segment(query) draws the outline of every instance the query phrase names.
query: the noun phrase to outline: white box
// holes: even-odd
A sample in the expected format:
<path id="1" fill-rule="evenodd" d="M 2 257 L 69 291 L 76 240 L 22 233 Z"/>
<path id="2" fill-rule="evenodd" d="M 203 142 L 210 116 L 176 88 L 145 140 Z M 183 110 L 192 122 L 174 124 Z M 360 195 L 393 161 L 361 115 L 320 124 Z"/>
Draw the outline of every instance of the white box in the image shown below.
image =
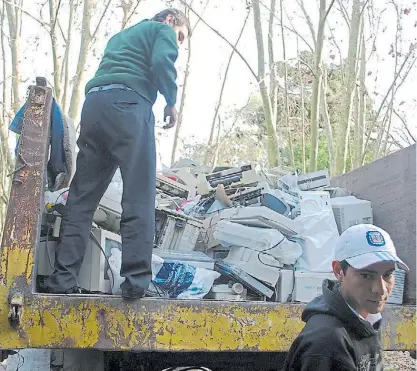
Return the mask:
<path id="1" fill-rule="evenodd" d="M 312 272 L 300 271 L 295 271 L 295 284 L 294 293 L 293 297 L 294 301 L 303 302 L 309 302 L 318 296 L 322 294 L 322 284 L 325 279 L 336 280 L 333 272 L 327 273 Z"/>
<path id="2" fill-rule="evenodd" d="M 397 269 L 395 272 L 395 282 L 394 287 L 389 297 L 388 298 L 387 303 L 396 304 L 402 305 L 403 301 L 403 297 L 405 281 L 405 271 L 403 270 Z"/>
<path id="3" fill-rule="evenodd" d="M 280 275 L 280 268 L 282 265 L 279 261 L 270 256 L 248 248 L 236 246 L 232 246 L 228 256 L 224 260 L 225 263 L 237 266 L 244 271 L 255 278 L 268 284 L 274 287 L 277 283 Z"/>
<path id="4" fill-rule="evenodd" d="M 284 303 L 288 302 L 288 299 L 291 293 L 294 295 L 293 291 L 294 287 L 294 272 L 293 270 L 285 269 L 281 269 L 280 274 L 280 275 L 277 286 L 277 299 L 275 299 L 279 302 Z"/>
<path id="5" fill-rule="evenodd" d="M 350 227 L 354 225 L 361 224 L 373 224 L 373 218 L 372 209 L 370 201 L 359 199 L 354 196 L 347 196 L 345 197 L 339 197 L 331 199 L 332 208 L 338 229 L 340 234 Z"/>
<path id="6" fill-rule="evenodd" d="M 328 169 L 321 170 L 305 174 L 298 175 L 297 183 L 301 191 L 305 191 L 328 186 L 330 185 L 330 181 Z"/>

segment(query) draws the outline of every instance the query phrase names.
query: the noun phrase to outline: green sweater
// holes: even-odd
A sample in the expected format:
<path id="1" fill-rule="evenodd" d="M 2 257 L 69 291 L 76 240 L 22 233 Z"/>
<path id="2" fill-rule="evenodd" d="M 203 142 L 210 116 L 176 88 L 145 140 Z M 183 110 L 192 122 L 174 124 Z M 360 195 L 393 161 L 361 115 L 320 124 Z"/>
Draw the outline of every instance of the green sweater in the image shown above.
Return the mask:
<path id="1" fill-rule="evenodd" d="M 86 94 L 93 87 L 111 84 L 124 84 L 137 92 L 153 104 L 156 99 L 158 90 L 165 98 L 168 106 L 175 106 L 177 93 L 175 62 L 178 56 L 178 50 L 176 34 L 169 25 L 155 21 L 145 20 L 114 35 L 109 41 L 98 69 L 93 79 L 88 82 L 85 89 Z"/>

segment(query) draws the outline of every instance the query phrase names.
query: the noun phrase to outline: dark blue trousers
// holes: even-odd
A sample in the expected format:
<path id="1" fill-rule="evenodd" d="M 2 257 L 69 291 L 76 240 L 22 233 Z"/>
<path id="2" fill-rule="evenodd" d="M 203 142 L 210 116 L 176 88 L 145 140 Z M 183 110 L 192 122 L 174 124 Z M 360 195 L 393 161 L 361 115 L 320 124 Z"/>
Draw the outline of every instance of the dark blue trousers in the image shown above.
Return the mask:
<path id="1" fill-rule="evenodd" d="M 55 271 L 48 280 L 47 284 L 51 292 L 61 292 L 77 286 L 77 278 L 87 245 L 92 224 L 93 215 L 117 168 L 120 167 L 123 183 L 121 228 L 122 244 L 122 258 L 121 275 L 127 279 L 122 285 L 123 290 L 142 290 L 148 288 L 151 278 L 151 263 L 155 223 L 155 198 L 156 156 L 154 128 L 154 119 L 151 103 L 133 91 L 121 89 L 113 89 L 104 91 L 90 92 L 87 96 L 82 110 L 80 132 L 78 143 L 79 150 L 76 166 L 76 171 L 70 187 L 67 203 L 67 212 L 63 219 L 61 241 L 56 250 Z"/>

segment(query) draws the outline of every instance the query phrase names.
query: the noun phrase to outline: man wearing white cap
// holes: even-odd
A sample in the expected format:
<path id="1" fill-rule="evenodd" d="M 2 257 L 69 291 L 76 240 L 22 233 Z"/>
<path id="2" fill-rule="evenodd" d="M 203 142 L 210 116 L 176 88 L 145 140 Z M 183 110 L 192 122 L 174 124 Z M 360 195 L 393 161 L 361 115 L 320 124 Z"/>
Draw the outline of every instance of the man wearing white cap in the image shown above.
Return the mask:
<path id="1" fill-rule="evenodd" d="M 394 286 L 394 269 L 402 269 L 408 271 L 408 267 L 397 256 L 395 247 L 388 233 L 373 225 L 362 224 L 348 228 L 340 237 L 335 250 L 335 259 L 332 264 L 333 271 L 337 281 L 325 280 L 323 284 L 323 294 L 309 303 L 303 312 L 302 319 L 307 324 L 292 345 L 286 359 L 283 370 L 288 371 L 378 371 L 383 370 L 382 346 L 380 338 L 381 322 L 381 312 Z"/>

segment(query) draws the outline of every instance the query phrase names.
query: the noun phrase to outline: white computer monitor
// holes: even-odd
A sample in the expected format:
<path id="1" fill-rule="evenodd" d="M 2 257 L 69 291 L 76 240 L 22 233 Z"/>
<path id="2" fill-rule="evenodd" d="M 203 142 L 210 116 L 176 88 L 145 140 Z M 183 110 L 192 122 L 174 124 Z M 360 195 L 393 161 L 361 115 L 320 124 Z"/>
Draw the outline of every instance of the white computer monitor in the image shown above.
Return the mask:
<path id="1" fill-rule="evenodd" d="M 121 252 L 121 236 L 106 230 L 93 227 L 92 232 L 100 244 L 107 257 L 106 258 L 100 248 L 91 236 L 86 247 L 86 252 L 80 270 L 78 278 L 78 286 L 92 292 L 105 293 L 111 293 L 112 281 L 113 277 L 109 277 L 107 273 L 109 266 L 107 260 L 110 257 L 112 248 L 118 248 Z M 46 241 L 41 241 L 37 249 L 37 266 L 36 270 L 38 275 L 48 276 L 52 274 L 55 258 L 55 250 L 57 246 L 57 241 L 49 241 L 46 247 Z"/>

